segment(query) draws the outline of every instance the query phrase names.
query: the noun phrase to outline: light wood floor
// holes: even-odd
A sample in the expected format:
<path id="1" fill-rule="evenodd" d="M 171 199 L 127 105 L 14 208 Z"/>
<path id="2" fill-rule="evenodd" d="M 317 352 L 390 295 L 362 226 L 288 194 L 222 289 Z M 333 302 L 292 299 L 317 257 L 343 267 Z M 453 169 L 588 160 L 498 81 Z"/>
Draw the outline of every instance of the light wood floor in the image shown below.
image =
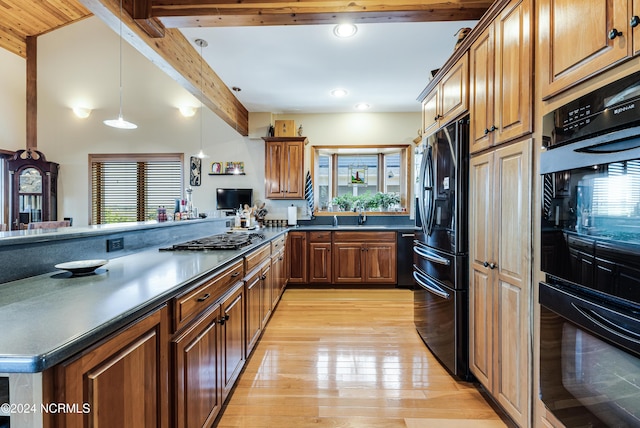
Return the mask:
<path id="1" fill-rule="evenodd" d="M 399 289 L 385 290 L 330 290 L 287 289 L 237 384 L 218 423 L 218 427 L 281 427 L 404 427 L 415 428 L 436 427 L 440 428 L 467 427 L 489 428 L 507 426 L 485 400 L 473 384 L 455 381 L 432 356 L 416 332 L 413 323 L 413 303 L 411 291 Z"/>

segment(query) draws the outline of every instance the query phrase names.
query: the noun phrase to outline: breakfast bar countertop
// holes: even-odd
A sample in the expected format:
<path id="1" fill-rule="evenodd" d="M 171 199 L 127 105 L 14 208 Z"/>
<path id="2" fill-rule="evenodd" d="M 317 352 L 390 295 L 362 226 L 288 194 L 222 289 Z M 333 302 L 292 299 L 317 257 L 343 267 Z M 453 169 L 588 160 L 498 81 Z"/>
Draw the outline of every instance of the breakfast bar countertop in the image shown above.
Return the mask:
<path id="1" fill-rule="evenodd" d="M 259 231 L 265 235 L 265 240 L 236 250 L 192 251 L 160 251 L 155 248 L 112 259 L 93 274 L 74 277 L 68 272 L 60 270 L 6 283 L 0 285 L 0 323 L 4 332 L 0 337 L 0 373 L 34 373 L 46 370 L 130 323 L 197 284 L 201 280 L 239 259 L 252 250 L 286 232 L 285 228 L 269 228 Z"/>

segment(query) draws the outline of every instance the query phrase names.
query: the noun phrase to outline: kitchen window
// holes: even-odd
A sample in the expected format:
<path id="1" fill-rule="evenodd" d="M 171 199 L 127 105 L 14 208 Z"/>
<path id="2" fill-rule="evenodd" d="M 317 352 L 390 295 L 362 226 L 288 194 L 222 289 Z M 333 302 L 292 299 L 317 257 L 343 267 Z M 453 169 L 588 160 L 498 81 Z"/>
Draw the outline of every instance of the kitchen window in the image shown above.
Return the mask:
<path id="1" fill-rule="evenodd" d="M 355 197 L 366 195 L 374 195 L 378 193 L 395 194 L 400 195 L 400 206 L 407 207 L 408 172 L 408 146 L 363 146 L 351 147 L 317 146 L 312 153 L 312 173 L 314 185 L 315 205 L 320 211 L 339 211 L 338 207 L 332 205 L 334 198 L 346 195 L 351 195 Z M 372 207 L 365 207 L 366 210 L 376 209 Z"/>
<path id="2" fill-rule="evenodd" d="M 183 154 L 139 154 L 127 155 L 93 154 L 89 156 L 91 188 L 91 224 L 101 224 L 123 222 L 148 221 L 156 219 L 158 206 L 173 208 L 176 199 L 182 199 L 183 167 Z"/>

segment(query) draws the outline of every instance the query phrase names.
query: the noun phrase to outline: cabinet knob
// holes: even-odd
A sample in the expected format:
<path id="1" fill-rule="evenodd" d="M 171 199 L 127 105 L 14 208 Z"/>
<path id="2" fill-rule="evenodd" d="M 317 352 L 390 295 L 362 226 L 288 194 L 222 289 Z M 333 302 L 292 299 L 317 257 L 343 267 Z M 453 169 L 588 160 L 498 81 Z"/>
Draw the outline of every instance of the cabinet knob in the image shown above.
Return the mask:
<path id="1" fill-rule="evenodd" d="M 264 280 L 268 277 L 266 275 L 262 275 L 260 278 L 260 279 Z"/>
<path id="2" fill-rule="evenodd" d="M 640 17 L 636 15 L 634 15 L 630 20 L 630 25 L 633 29 L 634 28 L 640 24 Z"/>
<path id="3" fill-rule="evenodd" d="M 608 33 L 608 37 L 610 40 L 614 40 L 616 37 L 624 35 L 623 34 L 623 33 L 615 28 L 614 28 Z"/>
<path id="4" fill-rule="evenodd" d="M 493 132 L 497 129 L 495 125 L 491 125 L 493 126 L 489 129 L 489 132 Z"/>
<path id="5" fill-rule="evenodd" d="M 483 264 L 484 267 L 488 267 L 489 265 L 489 264 L 486 260 Z"/>
<path id="6" fill-rule="evenodd" d="M 230 316 L 227 314 L 226 314 L 222 317 L 221 317 L 219 321 L 218 321 L 220 325 L 224 325 L 227 320 L 229 320 Z"/>
<path id="7" fill-rule="evenodd" d="M 493 270 L 494 269 L 498 266 L 494 263 L 489 263 L 489 268 Z"/>
<path id="8" fill-rule="evenodd" d="M 484 135 L 486 135 L 491 131 L 487 128 L 485 128 L 484 133 Z"/>

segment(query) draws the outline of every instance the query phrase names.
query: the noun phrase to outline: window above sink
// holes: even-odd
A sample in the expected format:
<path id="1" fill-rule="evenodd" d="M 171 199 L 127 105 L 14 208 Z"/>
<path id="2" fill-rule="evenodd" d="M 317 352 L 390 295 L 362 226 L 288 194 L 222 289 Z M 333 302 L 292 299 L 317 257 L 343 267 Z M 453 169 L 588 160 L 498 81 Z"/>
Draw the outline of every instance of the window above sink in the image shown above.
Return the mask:
<path id="1" fill-rule="evenodd" d="M 313 148 L 311 159 L 315 204 L 318 214 L 331 212 L 350 211 L 361 208 L 367 211 L 402 212 L 406 213 L 408 206 L 408 195 L 410 175 L 409 161 L 410 145 L 387 145 L 385 146 L 317 146 Z"/>

